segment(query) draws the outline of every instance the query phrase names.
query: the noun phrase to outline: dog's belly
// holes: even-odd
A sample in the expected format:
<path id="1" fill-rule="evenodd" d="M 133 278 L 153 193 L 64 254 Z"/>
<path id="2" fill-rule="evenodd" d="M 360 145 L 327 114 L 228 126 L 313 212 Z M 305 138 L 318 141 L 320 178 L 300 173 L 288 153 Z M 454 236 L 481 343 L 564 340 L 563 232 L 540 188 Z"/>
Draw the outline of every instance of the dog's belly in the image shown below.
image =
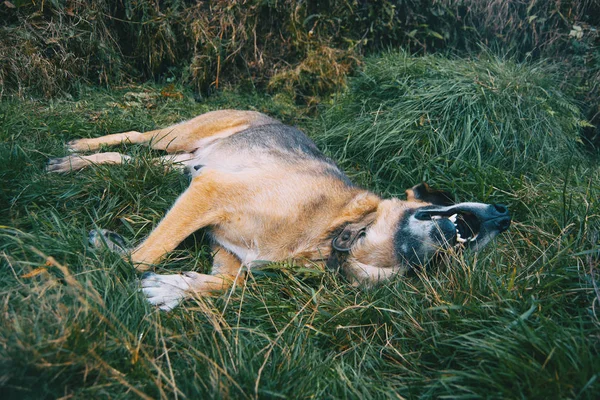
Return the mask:
<path id="1" fill-rule="evenodd" d="M 294 128 L 277 123 L 255 127 L 240 131 L 234 134 L 218 135 L 202 139 L 195 143 L 196 149 L 193 153 L 193 163 L 187 163 L 193 176 L 204 167 L 230 173 L 261 170 L 270 171 L 282 167 L 296 171 L 308 171 L 312 174 L 320 174 L 329 176 L 341 182 L 347 186 L 353 186 L 349 179 L 337 166 L 333 161 L 323 155 L 309 138 L 302 132 Z"/>

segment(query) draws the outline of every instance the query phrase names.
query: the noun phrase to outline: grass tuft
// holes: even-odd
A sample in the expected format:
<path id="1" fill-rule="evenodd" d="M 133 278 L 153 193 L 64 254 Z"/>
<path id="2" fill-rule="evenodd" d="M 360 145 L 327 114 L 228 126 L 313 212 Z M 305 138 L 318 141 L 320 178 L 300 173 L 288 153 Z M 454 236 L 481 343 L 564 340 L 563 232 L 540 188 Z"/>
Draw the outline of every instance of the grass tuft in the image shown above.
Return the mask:
<path id="1" fill-rule="evenodd" d="M 486 55 L 476 59 L 450 59 L 438 56 L 414 57 L 402 52 L 391 52 L 382 56 L 367 59 L 363 72 L 351 80 L 350 88 L 324 117 L 327 130 L 318 139 L 344 158 L 355 159 L 377 174 L 382 174 L 392 180 L 411 181 L 428 178 L 423 172 L 435 166 L 445 170 L 463 171 L 467 169 L 498 168 L 516 175 L 526 172 L 533 173 L 547 165 L 565 166 L 579 151 L 577 144 L 580 128 L 584 124 L 579 109 L 560 92 L 558 74 L 545 64 L 523 64 Z"/>

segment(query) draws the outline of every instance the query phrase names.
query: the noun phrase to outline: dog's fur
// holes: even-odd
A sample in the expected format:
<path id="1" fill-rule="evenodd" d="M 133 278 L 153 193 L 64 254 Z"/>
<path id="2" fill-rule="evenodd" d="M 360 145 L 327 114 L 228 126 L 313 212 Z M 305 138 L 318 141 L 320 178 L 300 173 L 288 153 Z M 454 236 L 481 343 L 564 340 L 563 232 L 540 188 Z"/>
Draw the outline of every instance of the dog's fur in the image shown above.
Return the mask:
<path id="1" fill-rule="evenodd" d="M 146 275 L 142 280 L 142 287 L 150 302 L 168 310 L 190 295 L 225 289 L 242 276 L 241 267 L 251 268 L 259 260 L 277 261 L 292 260 L 296 263 L 316 263 L 339 269 L 354 282 L 374 282 L 404 273 L 412 266 L 426 263 L 439 249 L 470 246 L 477 251 L 511 223 L 505 206 L 476 203 L 452 204 L 451 196 L 444 192 L 434 191 L 424 183 L 407 190 L 407 200 L 383 199 L 368 191 L 354 186 L 334 162 L 324 156 L 307 136 L 298 130 L 257 112 L 222 110 L 207 113 L 185 122 L 163 129 L 142 133 L 134 131 L 69 142 L 68 147 L 73 152 L 96 151 L 102 146 L 130 143 L 143 143 L 172 154 L 160 159 L 190 171 L 192 178 L 189 188 L 180 196 L 161 222 L 142 243 L 130 252 L 131 260 L 139 271 L 147 270 L 196 230 L 207 227 L 213 240 L 214 262 L 211 276 L 193 272 L 171 275 Z M 49 172 L 66 172 L 94 164 L 121 163 L 130 157 L 114 152 L 85 155 L 76 154 L 49 161 Z M 123 249 L 116 234 L 106 231 L 93 231 L 91 241 L 107 243 L 117 249 Z"/>

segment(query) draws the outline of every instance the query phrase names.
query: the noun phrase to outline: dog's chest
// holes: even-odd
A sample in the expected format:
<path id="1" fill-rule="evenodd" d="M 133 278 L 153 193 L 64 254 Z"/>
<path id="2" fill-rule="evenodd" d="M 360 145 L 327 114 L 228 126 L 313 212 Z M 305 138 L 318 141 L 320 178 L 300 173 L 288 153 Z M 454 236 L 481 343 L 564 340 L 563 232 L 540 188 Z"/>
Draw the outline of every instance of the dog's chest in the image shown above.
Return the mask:
<path id="1" fill-rule="evenodd" d="M 260 250 L 256 243 L 248 242 L 244 244 L 233 243 L 223 238 L 215 237 L 215 240 L 223 247 L 230 252 L 238 257 L 244 266 L 251 267 L 253 262 L 261 259 L 260 254 Z"/>
<path id="2" fill-rule="evenodd" d="M 325 228 L 318 223 L 307 221 L 303 223 L 298 219 L 298 214 L 291 213 L 287 215 L 270 215 L 264 210 L 270 210 L 275 214 L 272 209 L 266 208 L 259 213 L 253 212 L 248 209 L 226 219 L 219 224 L 211 227 L 211 233 L 213 240 L 240 259 L 245 266 L 252 267 L 258 261 L 267 261 L 274 262 L 292 259 L 299 255 L 305 255 L 313 252 L 319 247 L 320 239 Z"/>

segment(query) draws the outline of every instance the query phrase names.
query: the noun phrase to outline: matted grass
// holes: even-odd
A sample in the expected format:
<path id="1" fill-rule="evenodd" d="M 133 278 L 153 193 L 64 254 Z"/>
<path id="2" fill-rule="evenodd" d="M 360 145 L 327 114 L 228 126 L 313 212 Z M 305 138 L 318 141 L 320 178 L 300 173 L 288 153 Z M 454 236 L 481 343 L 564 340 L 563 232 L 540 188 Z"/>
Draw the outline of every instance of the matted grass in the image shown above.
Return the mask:
<path id="1" fill-rule="evenodd" d="M 302 111 L 283 100 L 227 92 L 203 105 L 188 98 L 131 95 L 126 92 L 156 94 L 160 90 L 149 87 L 108 92 L 92 91 L 73 101 L 5 101 L 0 104 L 0 180 L 0 260 L 3 273 L 0 277 L 0 395 L 4 398 L 344 398 L 597 398 L 600 366 L 598 294 L 600 168 L 596 162 L 575 154 L 567 164 L 539 163 L 533 174 L 489 163 L 473 164 L 466 158 L 458 171 L 442 163 L 423 162 L 414 176 L 407 176 L 400 164 L 389 165 L 386 170 L 370 169 L 348 154 L 343 164 L 355 179 L 383 193 L 400 195 L 405 186 L 429 178 L 439 185 L 456 189 L 461 200 L 504 202 L 515 215 L 514 225 L 483 253 L 454 258 L 433 269 L 371 288 L 352 287 L 337 276 L 318 270 L 279 263 L 255 271 L 243 285 L 218 297 L 192 299 L 170 313 L 159 313 L 143 301 L 130 265 L 115 255 L 88 249 L 86 233 L 96 226 L 116 230 L 135 243 L 148 233 L 187 184 L 187 178 L 150 163 L 153 151 L 126 145 L 121 149 L 136 154 L 137 160 L 122 166 L 101 166 L 66 175 L 48 175 L 43 171 L 47 157 L 64 155 L 63 143 L 69 139 L 132 129 L 151 129 L 216 108 L 254 108 L 310 129 L 310 133 L 334 151 L 336 139 L 320 137 L 331 126 L 303 119 Z M 182 245 L 159 266 L 158 271 L 208 270 L 210 263 L 207 243 L 200 232 Z"/>

